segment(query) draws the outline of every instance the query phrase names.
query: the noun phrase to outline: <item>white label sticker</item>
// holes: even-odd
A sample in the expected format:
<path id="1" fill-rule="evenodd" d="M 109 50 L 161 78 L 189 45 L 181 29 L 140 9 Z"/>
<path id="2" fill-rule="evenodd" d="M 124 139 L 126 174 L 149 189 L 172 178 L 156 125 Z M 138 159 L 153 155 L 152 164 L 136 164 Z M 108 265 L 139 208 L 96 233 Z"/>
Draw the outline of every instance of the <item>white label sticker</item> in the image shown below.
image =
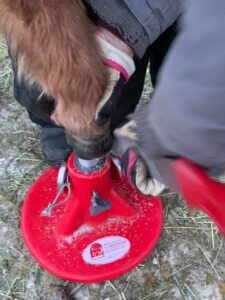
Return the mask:
<path id="1" fill-rule="evenodd" d="M 129 252 L 130 248 L 130 241 L 127 239 L 123 237 L 119 236 L 108 236 L 103 238 L 102 238 L 95 241 L 87 246 L 83 252 L 82 256 L 85 262 L 86 262 L 93 265 L 102 265 L 114 262 L 120 259 L 126 255 Z"/>

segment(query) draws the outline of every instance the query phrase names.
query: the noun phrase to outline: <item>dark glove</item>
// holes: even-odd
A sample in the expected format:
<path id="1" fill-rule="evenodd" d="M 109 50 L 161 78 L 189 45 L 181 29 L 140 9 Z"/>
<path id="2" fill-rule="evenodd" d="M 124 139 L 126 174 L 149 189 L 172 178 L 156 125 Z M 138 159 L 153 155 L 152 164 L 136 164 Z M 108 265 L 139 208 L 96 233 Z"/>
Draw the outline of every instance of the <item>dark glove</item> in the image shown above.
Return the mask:
<path id="1" fill-rule="evenodd" d="M 130 121 L 120 128 L 114 131 L 115 139 L 113 150 L 115 153 L 122 157 L 121 160 L 122 174 L 129 182 L 132 186 L 138 190 L 142 194 L 155 197 L 162 193 L 165 188 L 163 184 L 151 176 L 151 171 L 143 158 L 140 153 L 141 152 L 138 146 L 138 142 L 137 137 L 135 133 L 135 127 L 137 126 L 134 121 Z"/>
<path id="2" fill-rule="evenodd" d="M 109 67 L 109 71 L 110 77 L 109 84 L 102 98 L 97 107 L 95 119 L 96 124 L 100 126 L 108 122 L 111 116 L 115 111 L 124 85 L 129 79 L 135 70 L 135 65 L 133 59 L 128 55 L 114 46 L 109 43 L 105 40 L 100 37 L 97 37 L 99 44 L 104 56 L 105 60 L 105 64 Z"/>

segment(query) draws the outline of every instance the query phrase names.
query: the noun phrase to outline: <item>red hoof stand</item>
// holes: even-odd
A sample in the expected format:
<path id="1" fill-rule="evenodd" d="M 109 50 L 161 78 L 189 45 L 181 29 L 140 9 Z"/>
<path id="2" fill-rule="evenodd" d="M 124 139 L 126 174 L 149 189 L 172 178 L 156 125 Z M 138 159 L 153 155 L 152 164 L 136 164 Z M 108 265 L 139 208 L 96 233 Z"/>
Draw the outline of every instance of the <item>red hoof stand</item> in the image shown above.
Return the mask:
<path id="1" fill-rule="evenodd" d="M 112 279 L 129 271 L 141 262 L 150 254 L 159 238 L 162 226 L 162 207 L 160 198 L 152 198 L 143 196 L 138 193 L 119 177 L 115 167 L 109 159 L 101 170 L 88 174 L 80 172 L 74 165 L 74 155 L 71 155 L 67 165 L 71 183 L 71 196 L 66 203 L 54 208 L 50 217 L 42 216 L 42 213 L 57 194 L 57 181 L 58 169 L 50 169 L 40 176 L 31 188 L 25 200 L 22 213 L 22 230 L 25 242 L 32 255 L 46 270 L 63 279 L 78 282 L 94 283 Z M 92 203 L 94 190 L 103 199 L 108 201 L 109 207 L 93 214 L 95 207 Z M 66 190 L 60 197 L 59 202 L 66 197 Z"/>

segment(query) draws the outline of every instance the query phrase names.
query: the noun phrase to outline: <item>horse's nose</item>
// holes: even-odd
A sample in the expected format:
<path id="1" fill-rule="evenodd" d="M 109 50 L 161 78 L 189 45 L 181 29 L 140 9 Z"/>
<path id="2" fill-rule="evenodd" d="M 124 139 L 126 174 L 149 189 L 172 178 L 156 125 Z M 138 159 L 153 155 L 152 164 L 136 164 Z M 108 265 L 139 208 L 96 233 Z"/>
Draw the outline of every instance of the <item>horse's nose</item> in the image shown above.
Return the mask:
<path id="1" fill-rule="evenodd" d="M 111 150 L 112 144 L 112 134 L 110 130 L 108 130 L 108 131 L 101 135 L 95 135 L 88 137 L 90 138 L 83 139 L 76 136 L 67 131 L 66 134 L 69 145 L 73 148 L 73 150 L 76 154 L 78 156 L 83 159 L 87 159 L 88 160 L 97 158 L 101 157 L 105 155 Z"/>

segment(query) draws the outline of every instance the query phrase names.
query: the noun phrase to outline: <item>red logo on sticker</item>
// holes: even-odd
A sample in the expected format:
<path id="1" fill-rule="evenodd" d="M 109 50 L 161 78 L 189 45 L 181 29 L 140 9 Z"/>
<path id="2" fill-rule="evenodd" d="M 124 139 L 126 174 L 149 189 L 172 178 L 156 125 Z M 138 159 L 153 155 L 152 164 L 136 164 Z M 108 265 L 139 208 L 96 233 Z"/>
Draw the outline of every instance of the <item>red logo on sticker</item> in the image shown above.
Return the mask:
<path id="1" fill-rule="evenodd" d="M 94 258 L 104 257 L 104 253 L 103 246 L 99 243 L 94 243 L 93 245 L 92 243 L 90 250 L 91 258 L 95 259 Z"/>

